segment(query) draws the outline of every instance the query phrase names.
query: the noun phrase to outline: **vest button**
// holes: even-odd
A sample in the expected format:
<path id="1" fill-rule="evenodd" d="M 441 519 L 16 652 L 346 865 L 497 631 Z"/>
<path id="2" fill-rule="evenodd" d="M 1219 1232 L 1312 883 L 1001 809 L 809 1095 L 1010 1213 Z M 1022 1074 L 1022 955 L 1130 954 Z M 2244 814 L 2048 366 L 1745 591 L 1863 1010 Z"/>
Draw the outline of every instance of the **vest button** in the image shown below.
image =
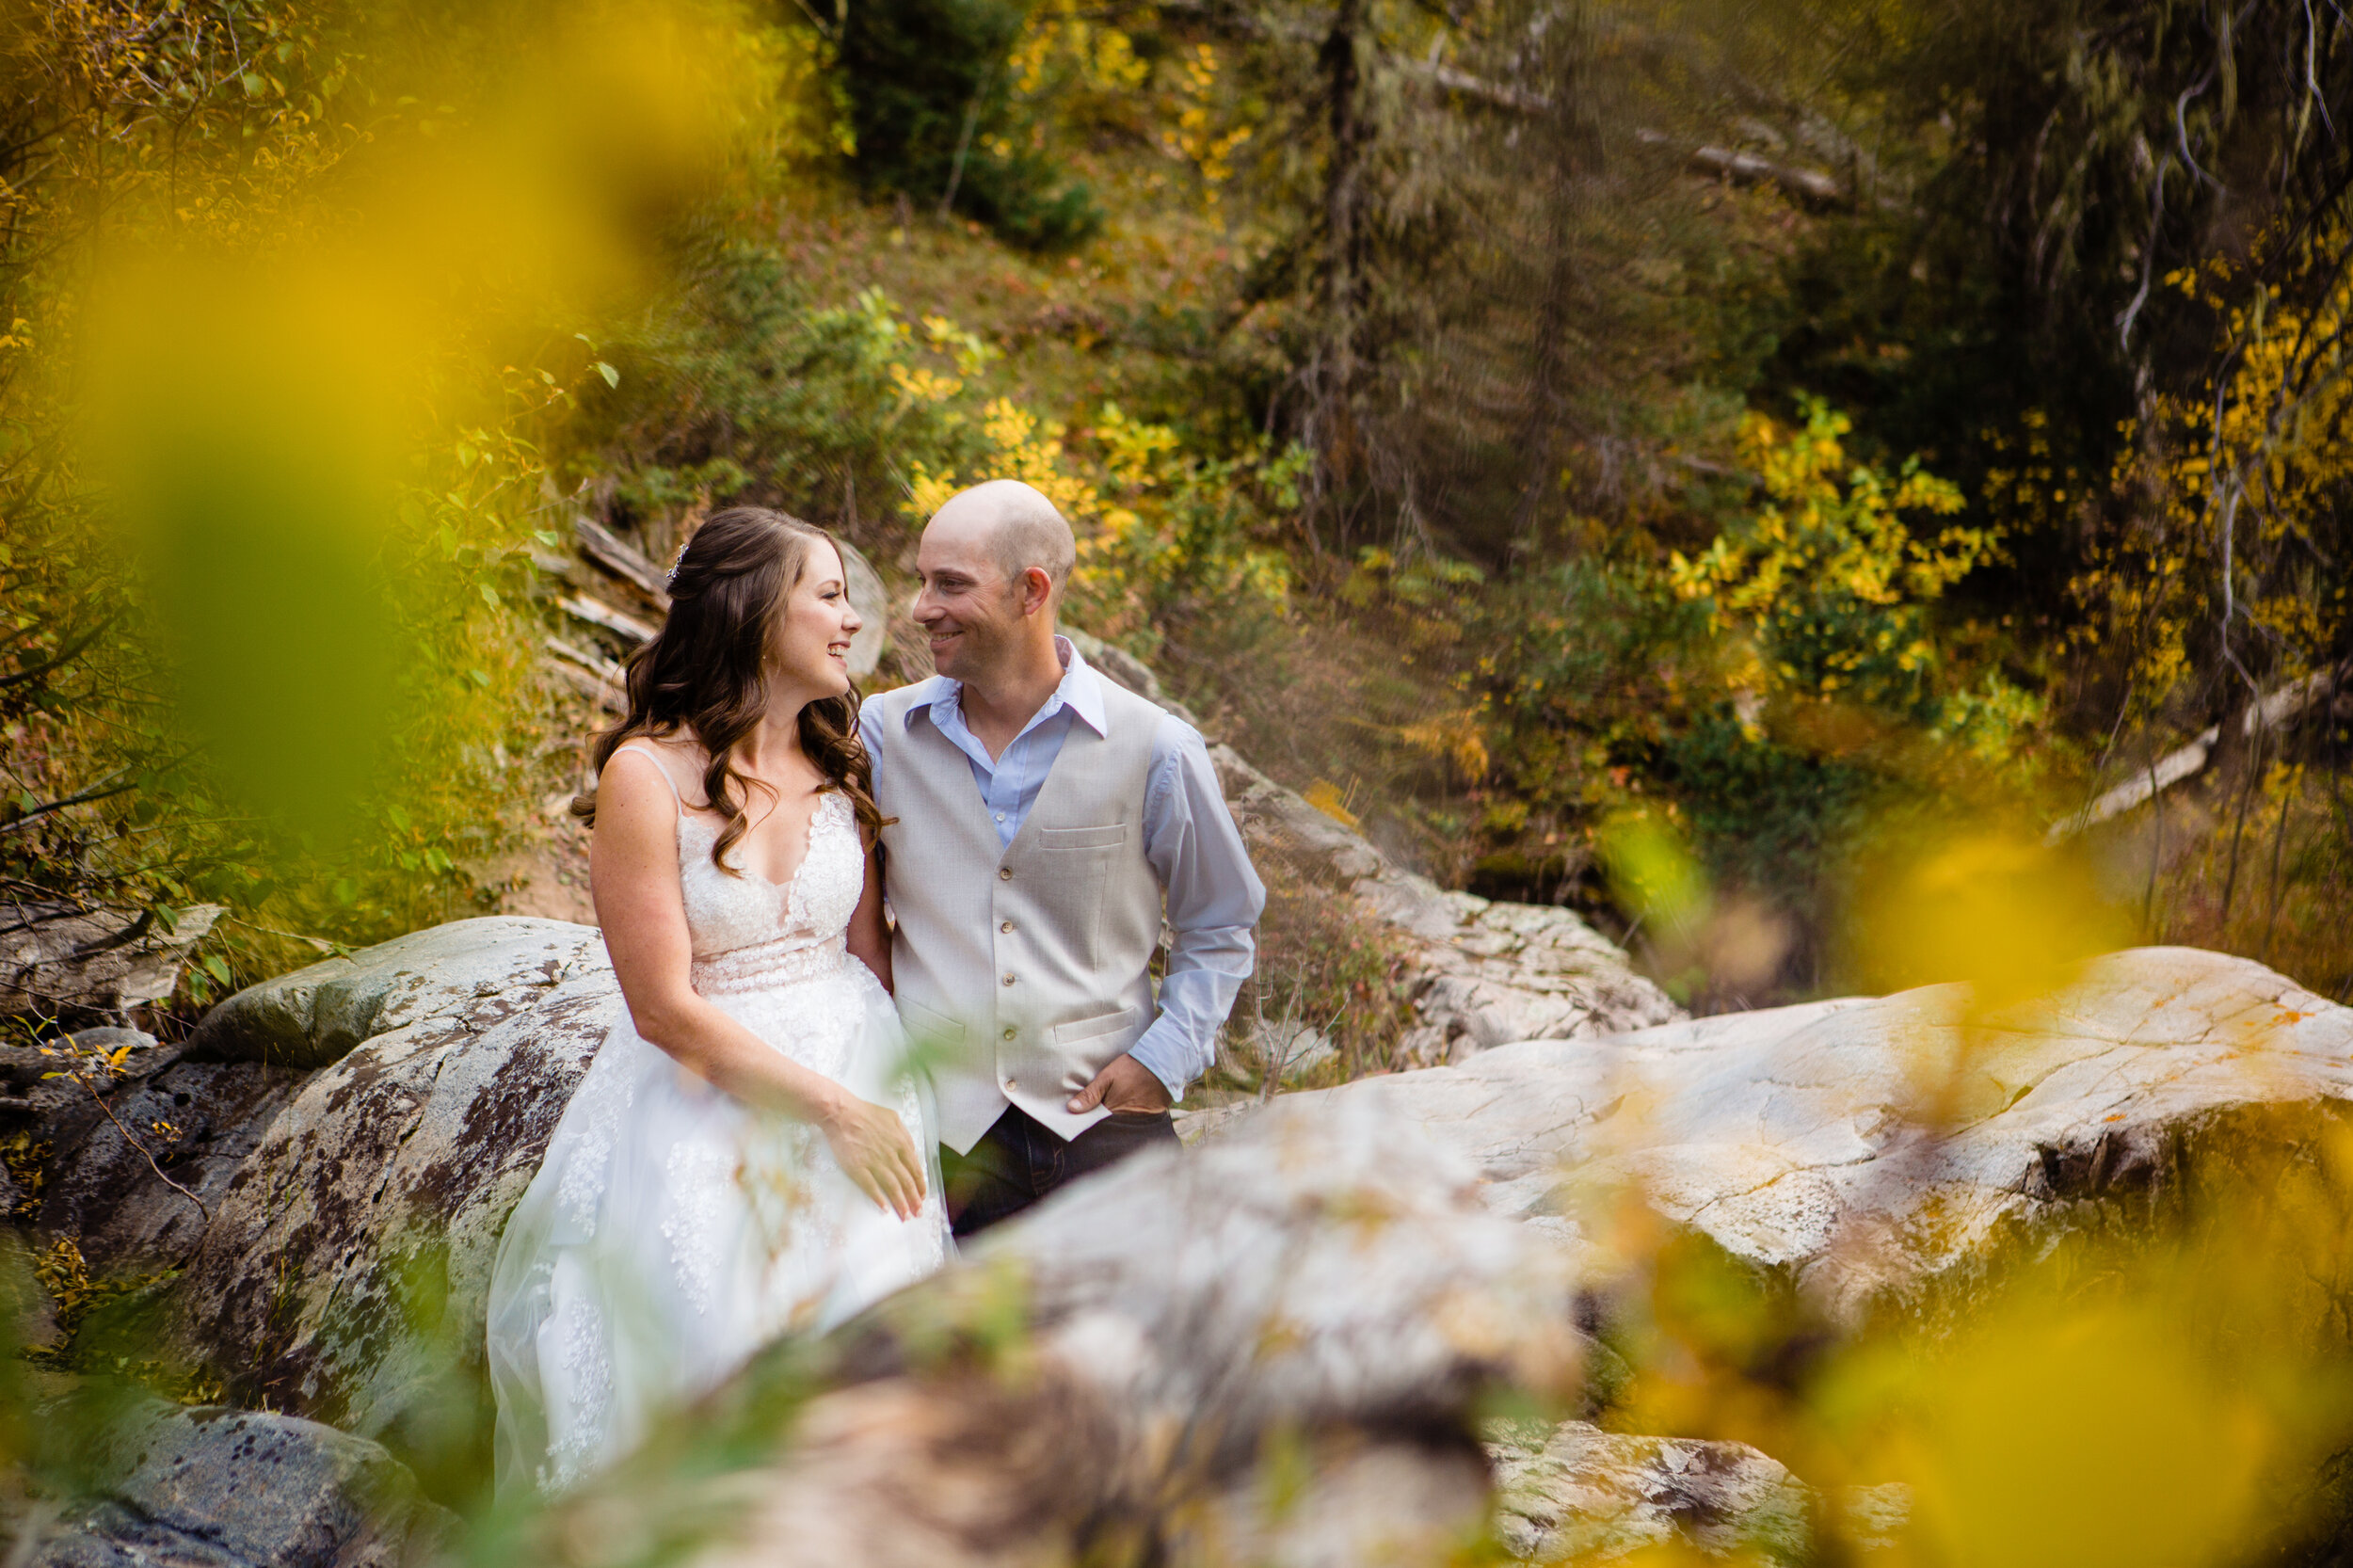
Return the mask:
<path id="1" fill-rule="evenodd" d="M 1000 922 L 1000 933 L 1011 933 L 1014 929 L 1014 923 L 1008 920 Z"/>
<path id="2" fill-rule="evenodd" d="M 1008 971 L 1001 976 L 1001 984 L 1007 986 L 1013 985 L 1016 982 L 1014 972 Z"/>
<path id="3" fill-rule="evenodd" d="M 1002 1032 L 1002 1038 L 1008 1041 L 1016 1040 L 1017 1033 L 1017 1028 L 1009 1025 Z"/>
<path id="4" fill-rule="evenodd" d="M 1011 880 L 1013 876 L 1013 871 L 1008 867 L 1004 867 L 1000 870 L 999 875 L 1000 880 Z"/>

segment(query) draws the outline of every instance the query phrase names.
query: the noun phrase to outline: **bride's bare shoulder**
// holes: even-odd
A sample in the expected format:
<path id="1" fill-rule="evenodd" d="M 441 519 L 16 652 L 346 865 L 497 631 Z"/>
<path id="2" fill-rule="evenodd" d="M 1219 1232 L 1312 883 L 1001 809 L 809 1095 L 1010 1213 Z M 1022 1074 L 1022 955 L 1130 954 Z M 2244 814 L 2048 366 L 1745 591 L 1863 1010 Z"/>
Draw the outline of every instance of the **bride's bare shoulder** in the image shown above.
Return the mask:
<path id="1" fill-rule="evenodd" d="M 706 760 L 705 751 L 689 737 L 638 735 L 622 744 L 607 760 L 599 779 L 600 790 L 616 777 L 642 772 L 648 763 L 659 772 L 680 802 L 697 808 L 702 798 L 701 778 Z M 637 763 L 624 763 L 621 759 L 632 753 L 642 760 Z"/>

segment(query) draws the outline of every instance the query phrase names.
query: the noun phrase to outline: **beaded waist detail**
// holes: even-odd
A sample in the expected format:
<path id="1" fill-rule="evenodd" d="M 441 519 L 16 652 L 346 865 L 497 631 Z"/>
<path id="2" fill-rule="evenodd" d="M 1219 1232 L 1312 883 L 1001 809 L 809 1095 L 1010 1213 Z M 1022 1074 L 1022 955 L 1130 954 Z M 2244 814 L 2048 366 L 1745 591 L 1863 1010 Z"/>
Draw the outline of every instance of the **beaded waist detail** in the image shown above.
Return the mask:
<path id="1" fill-rule="evenodd" d="M 803 936 L 779 938 L 737 949 L 691 962 L 690 978 L 695 992 L 705 997 L 742 994 L 820 979 L 840 971 L 846 959 L 846 944 L 840 936 L 813 942 Z"/>

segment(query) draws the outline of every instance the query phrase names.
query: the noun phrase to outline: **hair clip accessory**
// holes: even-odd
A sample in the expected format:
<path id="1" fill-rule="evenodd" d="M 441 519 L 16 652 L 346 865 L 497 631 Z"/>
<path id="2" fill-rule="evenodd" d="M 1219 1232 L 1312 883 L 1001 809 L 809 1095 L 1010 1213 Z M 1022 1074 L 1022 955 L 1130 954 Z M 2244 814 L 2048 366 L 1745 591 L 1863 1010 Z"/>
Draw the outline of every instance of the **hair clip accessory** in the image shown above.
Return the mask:
<path id="1" fill-rule="evenodd" d="M 664 577 L 664 588 L 674 585 L 688 547 L 687 543 L 681 543 Z"/>

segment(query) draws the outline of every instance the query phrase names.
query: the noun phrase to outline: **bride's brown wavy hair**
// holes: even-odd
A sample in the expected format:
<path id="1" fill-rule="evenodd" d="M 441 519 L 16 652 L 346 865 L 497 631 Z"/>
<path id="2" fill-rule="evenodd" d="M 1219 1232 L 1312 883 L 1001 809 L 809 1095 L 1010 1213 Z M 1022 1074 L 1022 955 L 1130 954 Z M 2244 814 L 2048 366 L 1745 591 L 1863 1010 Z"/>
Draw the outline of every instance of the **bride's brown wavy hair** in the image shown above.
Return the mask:
<path id="1" fill-rule="evenodd" d="M 725 820 L 711 854 L 723 872 L 741 874 L 724 856 L 748 829 L 743 800 L 752 781 L 732 768 L 733 749 L 765 715 L 764 663 L 774 622 L 787 597 L 803 581 L 817 543 L 840 548 L 829 532 L 783 513 L 759 507 L 734 507 L 713 514 L 701 524 L 680 557 L 670 584 L 671 605 L 664 627 L 631 658 L 626 668 L 627 714 L 596 740 L 592 756 L 598 776 L 622 744 L 635 737 L 668 738 L 690 732 L 709 759 L 701 780 L 705 798 Z M 873 843 L 885 822 L 872 795 L 872 764 L 856 730 L 857 695 L 853 691 L 806 705 L 797 722 L 802 748 L 828 780 L 820 792 L 839 790 L 849 797 L 867 842 Z M 594 825 L 594 786 L 572 802 L 572 814 Z"/>

